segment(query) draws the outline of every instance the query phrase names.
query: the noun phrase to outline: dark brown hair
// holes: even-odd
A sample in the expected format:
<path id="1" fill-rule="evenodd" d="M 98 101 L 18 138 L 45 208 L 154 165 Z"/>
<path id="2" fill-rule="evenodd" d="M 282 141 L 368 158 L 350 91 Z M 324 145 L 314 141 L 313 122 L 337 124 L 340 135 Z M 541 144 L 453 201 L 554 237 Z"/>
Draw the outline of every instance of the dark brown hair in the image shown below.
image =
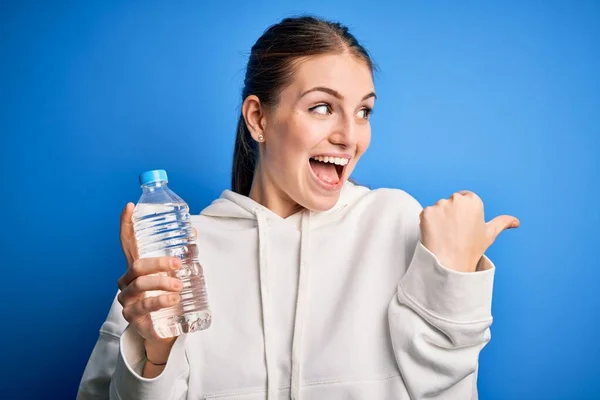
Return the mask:
<path id="1" fill-rule="evenodd" d="M 249 95 L 256 95 L 264 106 L 271 107 L 277 105 L 279 93 L 290 81 L 299 61 L 309 56 L 349 52 L 362 59 L 373 73 L 374 66 L 369 54 L 349 31 L 347 27 L 339 23 L 327 21 L 311 16 L 301 16 L 303 17 L 287 18 L 268 28 L 252 47 L 247 65 L 242 94 L 242 103 Z M 258 157 L 258 147 L 246 125 L 243 115 L 239 116 L 233 159 L 232 176 L 232 191 L 247 196 L 250 191 Z"/>

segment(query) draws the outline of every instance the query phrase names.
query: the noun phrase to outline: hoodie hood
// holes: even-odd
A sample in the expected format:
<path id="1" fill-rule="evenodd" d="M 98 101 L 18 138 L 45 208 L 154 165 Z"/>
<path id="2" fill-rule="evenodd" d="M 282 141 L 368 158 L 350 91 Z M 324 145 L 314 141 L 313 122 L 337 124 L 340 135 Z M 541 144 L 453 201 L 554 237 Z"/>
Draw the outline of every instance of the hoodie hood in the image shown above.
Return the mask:
<path id="1" fill-rule="evenodd" d="M 230 190 L 224 190 L 222 195 L 201 212 L 201 215 L 212 217 L 237 219 L 258 220 L 257 213 L 262 214 L 272 220 L 292 220 L 302 215 L 306 211 L 301 211 L 287 218 L 283 218 L 267 208 L 248 197 L 234 192 Z M 368 192 L 368 189 L 356 185 L 347 181 L 342 188 L 338 201 L 331 209 L 321 212 L 309 212 L 312 222 L 313 228 L 339 219 L 349 205 L 353 204 L 361 197 Z"/>
<path id="2" fill-rule="evenodd" d="M 279 333 L 272 329 L 273 323 L 272 311 L 269 306 L 271 302 L 270 283 L 268 278 L 270 265 L 268 232 L 274 221 L 286 223 L 295 223 L 299 228 L 301 233 L 298 286 L 291 353 L 291 399 L 299 399 L 301 372 L 302 339 L 306 316 L 306 312 L 310 289 L 308 285 L 310 269 L 310 236 L 311 230 L 318 226 L 333 222 L 341 218 L 345 211 L 364 194 L 368 193 L 368 189 L 359 187 L 350 182 L 345 182 L 337 202 L 331 209 L 323 212 L 312 212 L 305 209 L 287 218 L 283 218 L 246 196 L 241 195 L 230 190 L 225 190 L 219 199 L 215 200 L 212 204 L 202 211 L 201 215 L 212 217 L 229 219 L 238 227 L 243 219 L 258 230 L 258 258 L 263 335 L 264 339 L 264 355 L 266 367 L 267 383 L 267 400 L 277 399 L 279 378 L 274 351 L 275 336 Z"/>

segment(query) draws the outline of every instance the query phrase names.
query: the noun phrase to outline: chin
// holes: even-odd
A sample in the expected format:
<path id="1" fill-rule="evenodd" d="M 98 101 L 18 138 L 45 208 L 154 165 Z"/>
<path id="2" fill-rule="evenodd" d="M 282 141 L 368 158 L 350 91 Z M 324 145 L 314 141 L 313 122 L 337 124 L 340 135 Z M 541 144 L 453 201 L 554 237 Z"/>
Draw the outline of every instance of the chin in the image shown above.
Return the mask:
<path id="1" fill-rule="evenodd" d="M 340 196 L 340 192 L 336 192 L 329 195 L 318 194 L 314 193 L 308 196 L 302 206 L 307 209 L 314 212 L 322 212 L 327 211 L 331 209 L 336 205 L 338 201 Z"/>

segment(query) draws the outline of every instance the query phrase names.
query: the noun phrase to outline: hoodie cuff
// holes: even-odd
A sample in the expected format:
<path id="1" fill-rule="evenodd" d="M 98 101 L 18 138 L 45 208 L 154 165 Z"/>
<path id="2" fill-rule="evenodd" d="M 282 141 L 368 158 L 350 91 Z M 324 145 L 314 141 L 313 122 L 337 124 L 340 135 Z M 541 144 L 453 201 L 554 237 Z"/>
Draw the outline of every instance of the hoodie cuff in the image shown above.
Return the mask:
<path id="1" fill-rule="evenodd" d="M 170 399 L 175 388 L 177 380 L 188 373 L 189 367 L 185 352 L 185 341 L 186 335 L 182 335 L 177 338 L 171 350 L 165 367 L 161 374 L 154 378 L 145 378 L 141 376 L 145 362 L 143 338 L 129 325 L 121 335 L 119 355 L 112 382 L 119 399 L 154 399 L 158 400 Z"/>
<path id="2" fill-rule="evenodd" d="M 482 321 L 491 319 L 491 306 L 495 268 L 492 262 L 484 255 L 479 262 L 476 272 L 460 272 L 444 267 L 435 255 L 431 252 L 419 241 L 412 260 L 406 273 L 399 283 L 399 289 L 417 306 L 435 317 L 461 323 Z"/>

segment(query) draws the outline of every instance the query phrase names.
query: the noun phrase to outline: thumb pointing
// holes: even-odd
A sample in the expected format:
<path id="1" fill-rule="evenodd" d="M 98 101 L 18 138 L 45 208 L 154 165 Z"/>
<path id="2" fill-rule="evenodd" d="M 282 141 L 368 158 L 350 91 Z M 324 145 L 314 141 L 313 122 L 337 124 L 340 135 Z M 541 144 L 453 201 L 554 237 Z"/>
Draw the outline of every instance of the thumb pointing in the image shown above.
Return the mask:
<path id="1" fill-rule="evenodd" d="M 520 221 L 515 217 L 508 215 L 502 215 L 496 217 L 487 223 L 486 224 L 488 235 L 492 242 L 493 242 L 502 231 L 509 229 L 516 228 L 520 226 Z"/>

